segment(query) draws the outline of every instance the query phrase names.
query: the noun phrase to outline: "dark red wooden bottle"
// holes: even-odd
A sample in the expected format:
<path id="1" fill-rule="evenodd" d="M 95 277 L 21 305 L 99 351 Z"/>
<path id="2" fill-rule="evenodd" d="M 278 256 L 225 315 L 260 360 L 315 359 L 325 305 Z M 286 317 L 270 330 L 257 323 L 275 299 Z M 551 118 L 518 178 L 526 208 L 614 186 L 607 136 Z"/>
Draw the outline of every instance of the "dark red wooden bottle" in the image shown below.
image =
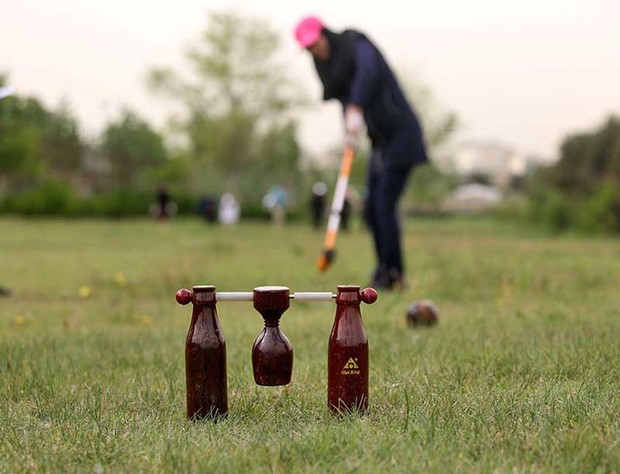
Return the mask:
<path id="1" fill-rule="evenodd" d="M 360 302 L 373 303 L 377 297 L 377 292 L 371 288 L 366 289 L 360 293 L 360 287 L 351 285 L 339 285 L 337 294 L 335 318 L 329 340 L 328 349 L 328 406 L 332 412 L 349 412 L 354 411 L 364 414 L 368 409 L 369 388 L 368 390 L 369 370 L 368 341 L 360 311 Z"/>
<path id="2" fill-rule="evenodd" d="M 194 286 L 191 298 L 193 305 L 192 317 L 186 340 L 185 354 L 186 368 L 186 383 L 187 417 L 193 420 L 205 418 L 217 419 L 226 416 L 228 411 L 227 388 L 226 349 L 224 336 L 218 318 L 216 307 L 216 295 L 214 286 Z M 176 300 L 183 304 L 178 295 L 184 290 L 179 290 Z"/>
<path id="3" fill-rule="evenodd" d="M 279 324 L 281 316 L 290 307 L 289 294 L 289 288 L 277 286 L 254 287 L 253 294 L 253 306 L 263 317 L 265 325 L 263 330 L 254 343 L 252 350 L 252 360 L 254 377 L 256 384 L 267 386 L 277 386 L 289 384 L 291 380 L 293 361 L 293 349 L 288 339 L 280 329 Z"/>

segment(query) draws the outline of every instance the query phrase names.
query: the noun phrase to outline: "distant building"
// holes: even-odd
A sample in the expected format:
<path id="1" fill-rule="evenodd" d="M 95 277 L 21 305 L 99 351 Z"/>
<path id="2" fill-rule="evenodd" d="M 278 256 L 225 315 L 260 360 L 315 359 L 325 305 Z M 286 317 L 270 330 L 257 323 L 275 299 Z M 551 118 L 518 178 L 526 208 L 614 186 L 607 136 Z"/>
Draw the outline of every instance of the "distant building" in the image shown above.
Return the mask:
<path id="1" fill-rule="evenodd" d="M 533 159 L 529 158 L 510 147 L 497 142 L 468 141 L 463 143 L 457 148 L 453 162 L 455 171 L 461 176 L 482 175 L 488 177 L 489 183 L 502 188 L 506 188 L 513 182 L 523 177 L 529 169 Z"/>
<path id="2" fill-rule="evenodd" d="M 494 186 L 473 183 L 460 186 L 448 197 L 444 203 L 444 209 L 448 211 L 457 212 L 482 212 L 487 211 L 493 208 L 501 202 L 503 197 L 501 192 L 498 188 Z"/>

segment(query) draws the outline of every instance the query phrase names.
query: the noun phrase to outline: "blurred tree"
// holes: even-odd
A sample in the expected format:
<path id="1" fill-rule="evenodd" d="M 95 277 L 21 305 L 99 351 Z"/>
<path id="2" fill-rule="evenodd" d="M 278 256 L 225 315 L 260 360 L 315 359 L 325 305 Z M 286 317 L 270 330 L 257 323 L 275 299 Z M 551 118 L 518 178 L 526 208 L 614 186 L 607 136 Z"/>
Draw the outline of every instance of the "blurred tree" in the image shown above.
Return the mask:
<path id="1" fill-rule="evenodd" d="M 596 181 L 596 177 L 594 176 L 591 162 L 592 157 L 593 141 L 592 137 L 587 134 L 575 134 L 564 139 L 562 143 L 560 152 L 561 156 L 560 160 L 549 170 L 550 184 L 562 191 L 569 193 L 576 192 L 578 194 L 586 190 L 590 190 Z"/>
<path id="2" fill-rule="evenodd" d="M 551 184 L 562 192 L 577 196 L 594 191 L 603 180 L 619 180 L 620 154 L 620 118 L 612 116 L 595 132 L 574 134 L 567 137 L 562 143 L 560 159 L 551 167 L 547 173 Z"/>
<path id="3" fill-rule="evenodd" d="M 8 183 L 9 188 L 17 189 L 37 184 L 42 178 L 52 176 L 67 180 L 80 171 L 82 147 L 76 120 L 72 117 L 66 104 L 61 105 L 56 111 L 48 111 L 37 98 L 25 97 L 14 94 L 0 100 L 0 173 Z M 0 77 L 0 87 L 7 83 L 6 75 Z"/>
<path id="4" fill-rule="evenodd" d="M 297 169 L 299 150 L 295 140 L 296 126 L 289 113 L 298 101 L 287 77 L 285 67 L 279 63 L 276 54 L 279 47 L 279 37 L 266 22 L 247 18 L 231 12 L 217 12 L 210 15 L 208 24 L 198 43 L 188 49 L 185 56 L 194 77 L 188 79 L 169 68 L 156 68 L 150 71 L 149 84 L 154 91 L 166 94 L 182 105 L 183 115 L 173 120 L 173 128 L 184 134 L 188 141 L 189 149 L 204 170 L 223 173 L 228 190 L 238 191 L 241 175 L 255 175 L 264 169 L 292 171 Z"/>
<path id="5" fill-rule="evenodd" d="M 403 84 L 403 88 L 410 102 L 420 119 L 424 134 L 429 158 L 437 168 L 444 170 L 451 170 L 453 158 L 453 140 L 458 129 L 459 123 L 458 117 L 455 112 L 443 110 L 430 86 L 420 81 L 410 72 L 404 70 L 399 73 L 399 77 Z"/>
<path id="6" fill-rule="evenodd" d="M 66 102 L 62 102 L 56 110 L 48 114 L 47 120 L 44 128 L 42 138 L 45 151 L 43 157 L 46 168 L 59 178 L 69 179 L 80 173 L 83 144 L 81 140 L 77 121 L 71 113 L 69 106 Z"/>
<path id="7" fill-rule="evenodd" d="M 540 169 L 531 179 L 529 188 L 530 212 L 535 219 L 544 221 L 549 213 L 547 209 L 549 202 L 560 203 L 554 208 L 561 208 L 566 216 L 562 221 L 565 228 L 571 223 L 589 231 L 599 230 L 620 231 L 620 118 L 611 115 L 596 131 L 570 135 L 562 142 L 560 159 L 552 166 Z"/>
<path id="8" fill-rule="evenodd" d="M 443 202 L 457 185 L 457 181 L 453 173 L 454 138 L 458 129 L 459 122 L 456 113 L 443 109 L 439 103 L 431 87 L 418 79 L 415 74 L 403 68 L 399 73 L 399 78 L 411 104 L 419 118 L 423 130 L 430 163 L 420 167 L 413 173 L 407 194 L 409 207 L 418 212 L 429 213 L 440 212 Z"/>
<path id="9" fill-rule="evenodd" d="M 187 185 L 187 181 L 192 171 L 191 162 L 186 155 L 176 153 L 158 165 L 149 167 L 141 172 L 136 181 L 136 188 L 143 190 L 152 190 L 164 184 L 170 187 L 176 194 L 180 191 L 191 192 Z"/>
<path id="10" fill-rule="evenodd" d="M 281 125 L 275 123 L 263 134 L 259 143 L 257 153 L 262 159 L 257 160 L 252 166 L 254 172 L 253 180 L 261 178 L 262 184 L 262 189 L 267 189 L 272 186 L 274 182 L 289 181 L 292 185 L 296 185 L 300 184 L 301 176 L 299 170 L 299 158 L 301 153 L 299 145 L 296 139 L 295 125 L 291 122 L 287 122 Z"/>
<path id="11" fill-rule="evenodd" d="M 35 99 L 26 99 L 11 95 L 0 100 L 0 175 L 4 176 L 10 187 L 18 188 L 38 178 L 42 172 L 42 162 L 40 158 L 42 129 L 45 123 L 45 112 L 41 104 Z M 7 83 L 7 79 L 4 75 L 0 80 L 0 87 Z"/>
<path id="12" fill-rule="evenodd" d="M 37 180 L 42 174 L 42 163 L 39 159 L 40 151 L 40 132 L 36 127 L 31 125 L 21 126 L 17 127 L 14 123 L 0 125 L 0 176 L 3 176 L 9 188 L 17 189 L 32 182 Z"/>
<path id="13" fill-rule="evenodd" d="M 107 125 L 102 135 L 102 148 L 110 164 L 112 180 L 116 188 L 130 188 L 134 185 L 139 175 L 151 167 L 163 164 L 167 156 L 162 137 L 146 122 L 131 110 L 125 109 L 118 120 Z"/>

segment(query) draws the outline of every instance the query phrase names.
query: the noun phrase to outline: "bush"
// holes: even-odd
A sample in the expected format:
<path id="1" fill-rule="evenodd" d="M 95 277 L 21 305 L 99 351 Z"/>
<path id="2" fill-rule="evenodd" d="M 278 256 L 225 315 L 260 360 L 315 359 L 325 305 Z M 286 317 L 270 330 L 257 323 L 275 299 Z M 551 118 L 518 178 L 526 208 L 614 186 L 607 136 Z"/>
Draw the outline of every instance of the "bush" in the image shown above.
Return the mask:
<path id="1" fill-rule="evenodd" d="M 600 185 L 588 200 L 584 202 L 581 207 L 577 222 L 578 229 L 588 232 L 620 232 L 620 186 L 616 183 L 612 181 L 606 181 Z"/>
<path id="2" fill-rule="evenodd" d="M 77 196 L 68 184 L 57 182 L 47 182 L 32 190 L 7 196 L 0 204 L 0 212 L 7 214 L 15 214 L 29 216 L 95 217 L 146 216 L 153 199 L 152 193 L 129 191 L 119 191 L 87 197 Z"/>
<path id="3" fill-rule="evenodd" d="M 80 196 L 75 193 L 68 184 L 57 182 L 47 182 L 35 189 L 26 192 L 11 194 L 0 200 L 0 213 L 30 216 L 89 217 L 148 217 L 149 209 L 155 200 L 155 195 L 152 191 L 129 190 L 120 190 L 89 196 Z M 193 216 L 197 215 L 199 197 L 185 191 L 172 190 L 171 195 L 172 200 L 177 206 L 179 215 Z M 242 202 L 241 209 L 243 219 L 253 219 L 268 220 L 270 216 L 267 210 L 263 208 L 261 202 Z M 303 218 L 305 208 L 293 207 L 287 211 L 287 220 L 291 221 Z"/>
<path id="4" fill-rule="evenodd" d="M 125 190 L 120 190 L 92 197 L 94 214 L 98 216 L 113 217 L 138 216 L 144 216 L 148 215 L 148 210 L 153 201 L 152 193 L 148 193 Z"/>
<path id="5" fill-rule="evenodd" d="M 620 175 L 620 118 L 612 116 L 599 128 L 591 132 L 572 134 L 562 142 L 560 159 L 554 164 L 536 173 L 529 184 L 530 208 L 531 217 L 534 221 L 546 223 L 556 230 L 562 230 L 572 227 L 585 232 L 620 232 L 620 187 L 618 183 Z"/>
<path id="6" fill-rule="evenodd" d="M 531 220 L 537 223 L 548 227 L 552 230 L 557 232 L 566 230 L 571 227 L 574 221 L 574 206 L 567 197 L 559 192 L 552 190 L 540 190 L 535 193 L 531 194 L 528 205 L 528 213 Z"/>
<path id="7" fill-rule="evenodd" d="M 4 200 L 2 207 L 3 212 L 27 215 L 49 216 L 66 214 L 69 210 L 76 206 L 76 200 L 78 199 L 68 184 L 50 181 L 44 183 L 37 188 L 32 190 L 12 195 Z"/>
<path id="8" fill-rule="evenodd" d="M 552 230 L 560 232 L 572 228 L 587 233 L 620 233 L 620 186 L 611 180 L 600 185 L 594 193 L 587 198 L 576 199 L 554 190 L 539 191 L 530 195 L 527 207 L 527 213 L 529 220 L 548 227 Z"/>

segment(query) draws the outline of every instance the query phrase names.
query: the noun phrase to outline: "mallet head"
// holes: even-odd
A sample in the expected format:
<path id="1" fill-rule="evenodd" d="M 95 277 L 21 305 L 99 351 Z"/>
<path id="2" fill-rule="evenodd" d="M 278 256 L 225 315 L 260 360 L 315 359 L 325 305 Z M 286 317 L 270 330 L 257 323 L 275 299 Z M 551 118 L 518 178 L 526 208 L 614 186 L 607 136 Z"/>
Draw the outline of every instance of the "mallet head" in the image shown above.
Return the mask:
<path id="1" fill-rule="evenodd" d="M 333 250 L 328 250 L 330 251 L 325 251 L 323 255 L 318 258 L 317 263 L 317 269 L 321 272 L 323 272 L 327 270 L 331 264 L 335 257 L 335 251 Z"/>

